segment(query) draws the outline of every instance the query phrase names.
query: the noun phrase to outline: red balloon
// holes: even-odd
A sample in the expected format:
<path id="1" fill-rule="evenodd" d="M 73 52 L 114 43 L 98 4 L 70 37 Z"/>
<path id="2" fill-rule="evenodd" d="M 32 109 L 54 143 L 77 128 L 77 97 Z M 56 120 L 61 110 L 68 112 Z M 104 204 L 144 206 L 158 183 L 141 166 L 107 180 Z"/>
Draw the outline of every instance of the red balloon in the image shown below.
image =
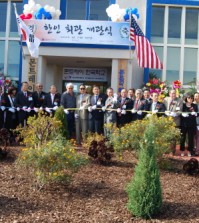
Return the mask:
<path id="1" fill-rule="evenodd" d="M 22 14 L 19 16 L 22 20 L 27 19 L 31 19 L 32 18 L 32 14 L 28 13 L 30 14 L 24 15 L 26 14 Z"/>

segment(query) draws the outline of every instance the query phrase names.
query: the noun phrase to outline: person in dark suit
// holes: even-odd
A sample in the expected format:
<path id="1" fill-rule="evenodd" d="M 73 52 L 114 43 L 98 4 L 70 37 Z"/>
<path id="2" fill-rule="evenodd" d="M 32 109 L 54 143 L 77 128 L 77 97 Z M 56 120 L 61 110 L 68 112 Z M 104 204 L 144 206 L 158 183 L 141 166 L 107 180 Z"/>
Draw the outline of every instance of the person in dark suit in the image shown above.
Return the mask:
<path id="1" fill-rule="evenodd" d="M 152 100 L 151 95 L 150 93 L 150 90 L 149 89 L 145 89 L 143 93 L 143 99 L 145 99 L 149 104 Z"/>
<path id="2" fill-rule="evenodd" d="M 163 116 L 165 116 L 166 107 L 165 107 L 164 103 L 158 101 L 158 94 L 157 92 L 153 92 L 151 96 L 152 97 L 152 101 L 148 104 L 148 108 L 147 110 L 152 112 L 152 114 L 157 114 L 158 117 Z M 150 114 L 146 115 L 148 116 L 152 115 Z"/>
<path id="3" fill-rule="evenodd" d="M 127 110 L 131 110 L 133 107 L 133 100 L 131 100 L 131 99 L 127 97 L 127 91 L 126 89 L 122 89 L 121 92 L 121 96 L 118 100 L 118 106 L 119 108 L 117 110 L 117 125 L 120 127 L 125 125 L 126 124 L 131 122 L 132 120 L 132 115 L 130 111 L 125 111 Z"/>
<path id="4" fill-rule="evenodd" d="M 40 108 L 43 107 L 44 99 L 46 94 L 43 90 L 43 85 L 40 83 L 38 83 L 34 86 L 36 87 L 36 91 L 33 92 L 34 107 L 36 108 Z"/>
<path id="5" fill-rule="evenodd" d="M 4 127 L 4 112 L 5 108 L 3 100 L 3 90 L 1 86 L 0 87 L 0 129 Z"/>
<path id="6" fill-rule="evenodd" d="M 132 121 L 141 120 L 145 117 L 146 113 L 142 111 L 144 111 L 148 109 L 148 100 L 147 102 L 144 98 L 143 100 L 143 93 L 141 89 L 137 89 L 135 93 L 135 100 L 133 102 L 133 108 L 131 112 L 132 112 Z"/>
<path id="7" fill-rule="evenodd" d="M 70 138 L 72 138 L 74 134 L 75 118 L 78 119 L 78 114 L 75 114 L 75 111 L 69 108 L 76 108 L 76 97 L 75 97 L 73 89 L 74 89 L 74 85 L 72 83 L 68 83 L 66 86 L 66 91 L 62 94 L 61 99 L 61 105 L 64 107 L 65 117 L 67 121 L 67 125 Z"/>
<path id="8" fill-rule="evenodd" d="M 56 110 L 60 105 L 61 97 L 59 93 L 57 93 L 57 89 L 55 85 L 51 85 L 50 88 L 50 89 L 49 93 L 46 94 L 44 99 L 43 106 L 46 112 L 48 112 L 45 114 L 50 115 L 50 113 L 53 117 Z"/>
<path id="9" fill-rule="evenodd" d="M 5 113 L 6 111 L 5 122 L 5 128 L 9 130 L 11 129 L 15 129 L 17 126 L 18 120 L 17 116 L 17 112 L 15 108 L 16 91 L 16 88 L 12 87 L 11 86 L 8 90 L 8 94 L 4 94 L 4 98 L 5 104 L 4 104 L 6 108 Z"/>
<path id="10" fill-rule="evenodd" d="M 105 100 L 106 98 L 104 94 L 100 94 L 100 90 L 98 86 L 93 86 L 93 96 L 91 96 L 90 101 L 90 106 L 88 107 L 89 115 L 89 131 L 93 132 L 93 133 L 97 132 L 98 134 L 102 134 L 103 132 L 103 120 L 104 115 L 102 110 L 101 109 L 105 104 Z"/>
<path id="11" fill-rule="evenodd" d="M 183 103 L 181 118 L 181 137 L 180 144 L 181 156 L 184 156 L 185 146 L 185 142 L 187 134 L 188 136 L 188 156 L 190 156 L 194 155 L 194 140 L 196 133 L 196 128 L 197 124 L 196 120 L 198 109 L 197 105 L 193 103 L 194 99 L 194 95 L 190 93 L 186 95 L 185 99 L 185 103 Z"/>
<path id="12" fill-rule="evenodd" d="M 32 92 L 28 91 L 28 83 L 26 82 L 22 82 L 22 84 L 21 91 L 17 93 L 15 103 L 16 108 L 17 106 L 18 116 L 18 122 L 22 127 L 26 126 L 27 120 L 30 115 L 30 113 L 34 106 L 34 100 L 33 102 Z"/>

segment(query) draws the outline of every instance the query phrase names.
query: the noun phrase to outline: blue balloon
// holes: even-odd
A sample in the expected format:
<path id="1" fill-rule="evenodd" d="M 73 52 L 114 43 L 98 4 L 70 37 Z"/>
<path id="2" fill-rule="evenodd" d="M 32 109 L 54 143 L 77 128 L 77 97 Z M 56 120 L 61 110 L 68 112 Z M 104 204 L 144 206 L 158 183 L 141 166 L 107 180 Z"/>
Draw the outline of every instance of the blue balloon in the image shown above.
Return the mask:
<path id="1" fill-rule="evenodd" d="M 129 14 L 126 13 L 123 18 L 124 18 L 124 21 L 128 21 L 129 19 Z"/>
<path id="2" fill-rule="evenodd" d="M 51 16 L 50 12 L 45 12 L 44 14 L 44 18 L 50 20 L 52 19 L 52 14 Z"/>
<path id="3" fill-rule="evenodd" d="M 37 19 L 39 19 L 37 20 L 42 19 L 42 13 L 36 12 L 34 15 L 36 20 Z"/>
<path id="4" fill-rule="evenodd" d="M 52 19 L 52 14 L 51 16 L 50 12 L 47 12 L 43 7 L 39 9 L 34 15 L 36 19 L 44 19 L 42 18 L 46 19 L 50 19 L 48 20 Z"/>
<path id="5" fill-rule="evenodd" d="M 131 14 L 137 14 L 138 13 L 138 9 L 136 8 L 132 8 L 131 10 Z"/>

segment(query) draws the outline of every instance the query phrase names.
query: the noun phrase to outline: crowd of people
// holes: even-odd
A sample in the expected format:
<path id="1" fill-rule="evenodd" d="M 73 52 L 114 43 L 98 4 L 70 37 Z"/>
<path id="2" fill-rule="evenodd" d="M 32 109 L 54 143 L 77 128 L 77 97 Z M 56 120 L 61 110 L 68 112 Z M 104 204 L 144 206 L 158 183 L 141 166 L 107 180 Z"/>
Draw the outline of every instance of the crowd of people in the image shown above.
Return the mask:
<path id="1" fill-rule="evenodd" d="M 66 91 L 61 94 L 58 93 L 55 85 L 50 86 L 49 92 L 47 93 L 43 91 L 43 86 L 40 82 L 36 84 L 36 91 L 32 92 L 28 91 L 28 83 L 23 81 L 20 93 L 13 87 L 9 88 L 7 93 L 3 93 L 0 86 L 0 128 L 15 129 L 19 124 L 23 127 L 26 125 L 28 117 L 34 115 L 40 110 L 44 110 L 46 115 L 50 115 L 53 116 L 57 108 L 61 105 L 64 109 L 65 115 L 68 124 L 67 126 L 70 138 L 76 137 L 77 144 L 81 144 L 83 135 L 89 132 L 101 134 L 108 136 L 107 128 L 103 127 L 107 124 L 114 126 L 121 127 L 128 123 L 148 117 L 154 114 L 158 116 L 171 116 L 176 125 L 176 128 L 179 128 L 181 132 L 181 137 L 180 144 L 181 156 L 184 156 L 186 139 L 188 139 L 188 156 L 199 155 L 199 117 L 198 113 L 199 109 L 199 93 L 196 92 L 195 94 L 187 93 L 183 99 L 176 97 L 176 92 L 174 89 L 170 90 L 168 97 L 164 98 L 163 102 L 158 101 L 158 93 L 156 92 L 150 93 L 150 90 L 134 89 L 122 89 L 120 93 L 114 93 L 113 89 L 110 87 L 106 90 L 106 94 L 100 92 L 100 88 L 97 86 L 93 86 L 92 95 L 87 93 L 85 85 L 81 84 L 79 87 L 79 93 L 77 96 L 74 92 L 74 87 L 72 83 L 68 83 L 66 86 Z"/>

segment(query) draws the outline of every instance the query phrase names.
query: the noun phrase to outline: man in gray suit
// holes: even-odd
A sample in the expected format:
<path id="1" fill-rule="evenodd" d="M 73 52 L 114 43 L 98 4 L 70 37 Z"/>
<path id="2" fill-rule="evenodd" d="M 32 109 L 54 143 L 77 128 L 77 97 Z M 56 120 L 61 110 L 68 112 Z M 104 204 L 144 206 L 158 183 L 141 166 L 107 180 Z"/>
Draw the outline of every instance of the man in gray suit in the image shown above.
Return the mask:
<path id="1" fill-rule="evenodd" d="M 106 137 L 110 134 L 110 130 L 109 132 L 108 130 L 110 128 L 112 129 L 115 125 L 116 127 L 117 118 L 116 111 L 114 110 L 106 110 L 104 109 L 117 109 L 118 107 L 117 98 L 117 94 L 115 95 L 113 95 L 113 90 L 112 88 L 108 88 L 107 91 L 107 95 L 108 97 L 105 102 L 105 106 L 103 108 L 105 111 L 104 118 L 104 124 L 110 124 L 110 125 L 108 129 L 105 126 L 104 131 L 104 133 Z"/>
<path id="2" fill-rule="evenodd" d="M 163 102 L 166 108 L 165 114 L 172 117 L 174 122 L 175 122 L 177 128 L 180 128 L 181 123 L 180 122 L 180 115 L 182 111 L 183 104 L 183 100 L 179 98 L 176 97 L 176 93 L 175 89 L 171 89 L 169 95 L 171 97 L 166 97 Z M 173 142 L 172 146 L 171 144 L 173 154 L 174 156 L 176 149 L 176 142 Z"/>
<path id="3" fill-rule="evenodd" d="M 75 116 L 76 134 L 76 140 L 78 145 L 81 145 L 81 134 L 84 135 L 88 132 L 88 110 L 87 110 L 90 104 L 90 95 L 86 93 L 86 86 L 82 84 L 79 88 L 79 93 L 80 93 L 76 98 L 76 107 L 80 109 L 75 112 Z"/>
<path id="4" fill-rule="evenodd" d="M 175 89 L 171 89 L 169 95 L 171 97 L 166 97 L 163 102 L 166 108 L 166 110 L 165 114 L 168 116 L 174 117 L 173 118 L 173 119 L 176 125 L 176 127 L 180 127 L 180 113 L 178 113 L 182 111 L 183 104 L 183 100 L 179 98 L 176 97 L 176 93 Z"/>

